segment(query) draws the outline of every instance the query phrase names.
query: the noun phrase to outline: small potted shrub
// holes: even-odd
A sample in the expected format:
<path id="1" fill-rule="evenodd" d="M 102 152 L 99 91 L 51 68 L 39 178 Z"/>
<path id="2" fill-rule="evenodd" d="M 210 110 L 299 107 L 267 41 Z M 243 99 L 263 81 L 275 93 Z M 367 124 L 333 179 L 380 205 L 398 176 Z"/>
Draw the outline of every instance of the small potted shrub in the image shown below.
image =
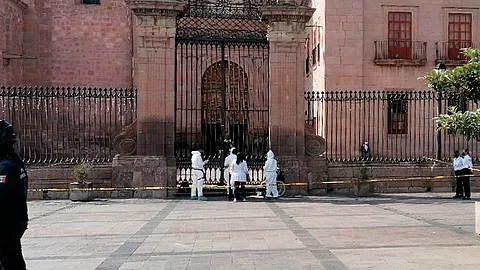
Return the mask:
<path id="1" fill-rule="evenodd" d="M 360 167 L 359 175 L 357 179 L 354 183 L 354 195 L 360 197 L 364 197 L 373 196 L 374 194 L 374 183 L 370 181 L 369 180 L 370 176 L 368 172 L 368 168 L 364 165 L 362 165 L 361 169 Z"/>
<path id="2" fill-rule="evenodd" d="M 92 199 L 92 191 L 93 183 L 87 181 L 93 168 L 92 164 L 88 162 L 82 162 L 77 164 L 73 168 L 73 175 L 75 179 L 75 182 L 69 184 L 69 191 L 70 189 L 69 196 L 70 200 L 75 201 L 87 201 Z"/>

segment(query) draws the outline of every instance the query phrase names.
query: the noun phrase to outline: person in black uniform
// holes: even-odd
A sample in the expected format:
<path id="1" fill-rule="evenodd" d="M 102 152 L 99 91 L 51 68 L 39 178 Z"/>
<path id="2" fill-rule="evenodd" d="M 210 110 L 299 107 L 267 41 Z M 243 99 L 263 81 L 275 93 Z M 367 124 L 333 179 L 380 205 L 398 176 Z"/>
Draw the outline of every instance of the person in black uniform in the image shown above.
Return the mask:
<path id="1" fill-rule="evenodd" d="M 21 239 L 28 225 L 27 200 L 27 193 L 28 177 L 23 163 L 19 155 L 15 153 L 14 145 L 17 141 L 17 137 L 11 124 L 4 120 L 0 120 L 0 269 L 7 270 L 23 270 L 27 268 L 22 254 Z"/>

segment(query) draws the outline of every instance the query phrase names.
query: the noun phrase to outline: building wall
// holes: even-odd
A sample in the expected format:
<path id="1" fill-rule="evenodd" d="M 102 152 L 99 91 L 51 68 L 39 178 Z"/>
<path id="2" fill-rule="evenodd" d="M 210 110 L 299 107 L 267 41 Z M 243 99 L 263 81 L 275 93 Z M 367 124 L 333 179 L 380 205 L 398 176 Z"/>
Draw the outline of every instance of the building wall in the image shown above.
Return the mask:
<path id="1" fill-rule="evenodd" d="M 314 0 L 311 5 L 317 9 L 310 22 L 311 26 L 316 26 L 323 29 L 322 41 L 324 50 L 321 61 L 324 67 L 318 70 L 314 69 L 307 78 L 307 90 L 323 91 L 380 90 L 423 90 L 427 88 L 425 82 L 417 79 L 436 67 L 436 42 L 448 42 L 448 13 L 472 13 L 472 43 L 480 43 L 480 27 L 478 27 L 480 19 L 480 2 L 475 0 L 443 0 L 427 1 L 405 0 L 373 0 L 369 1 L 357 0 L 336 1 L 332 0 Z M 388 66 L 382 66 L 374 64 L 375 54 L 375 41 L 388 41 L 388 15 L 390 11 L 397 12 L 412 12 L 412 41 L 427 42 L 426 59 L 425 65 L 411 66 L 400 63 Z"/>
<path id="2" fill-rule="evenodd" d="M 364 46 L 363 42 L 364 36 L 364 29 L 363 25 L 364 15 L 364 0 L 336 1 L 329 0 L 325 2 L 325 52 L 325 85 L 327 91 L 346 90 L 359 90 L 363 88 L 363 54 Z"/>
<path id="3" fill-rule="evenodd" d="M 447 41 L 448 28 L 448 12 L 468 13 L 472 13 L 473 17 L 472 28 L 472 42 L 480 42 L 480 28 L 476 26 L 479 24 L 480 20 L 479 14 L 480 2 L 475 0 L 444 0 L 426 1 L 404 0 L 399 2 L 398 0 L 373 0 L 371 1 L 365 1 L 364 13 L 364 23 L 365 27 L 364 36 L 364 89 L 393 90 L 413 90 L 426 89 L 427 87 L 424 81 L 416 79 L 435 68 L 436 52 L 436 42 L 443 42 Z M 412 40 L 427 42 L 427 61 L 425 65 L 417 67 L 409 66 L 379 66 L 374 64 L 373 60 L 375 56 L 375 47 L 373 43 L 376 40 L 388 40 L 388 11 L 412 12 Z"/>
<path id="4" fill-rule="evenodd" d="M 132 86 L 132 49 L 131 16 L 130 11 L 123 0 L 101 0 L 101 5 L 89 5 L 81 4 L 80 0 L 30 0 L 26 14 L 24 27 L 25 53 L 37 57 L 37 60 L 24 61 L 24 78 L 23 83 L 27 85 L 112 87 L 123 88 Z"/>
<path id="5" fill-rule="evenodd" d="M 427 90 L 426 82 L 418 79 L 433 69 L 437 63 L 436 42 L 448 42 L 448 13 L 465 13 L 472 14 L 472 42 L 478 45 L 480 41 L 480 2 L 473 0 L 437 0 L 433 1 L 395 0 L 373 0 L 369 1 L 357 0 L 338 1 L 330 0 L 323 1 L 315 0 L 311 5 L 317 9 L 309 25 L 313 27 L 319 26 L 324 29 L 321 41 L 324 45 L 320 59 L 321 67 L 312 69 L 306 77 L 307 83 L 306 91 L 362 91 L 373 90 L 404 91 Z M 436 106 L 422 107 L 410 101 L 408 105 L 408 113 L 409 125 L 408 134 L 389 134 L 387 130 L 388 122 L 387 117 L 390 107 L 386 106 L 372 110 L 367 114 L 363 114 L 359 111 L 362 107 L 361 103 L 350 103 L 344 100 L 340 108 L 331 103 L 318 101 L 309 112 L 316 117 L 312 121 L 318 135 L 325 137 L 328 145 L 326 156 L 336 158 L 357 158 L 361 155 L 358 150 L 363 140 L 368 140 L 378 156 L 385 157 L 402 153 L 416 157 L 435 155 L 437 142 L 434 131 L 435 123 L 433 119 L 437 114 Z M 375 42 L 388 41 L 388 12 L 412 12 L 412 41 L 426 42 L 426 62 L 417 66 L 395 60 L 389 61 L 390 65 L 378 65 L 374 62 L 376 49 Z M 442 156 L 449 157 L 454 147 L 459 150 L 468 144 L 462 139 L 442 136 Z M 389 141 L 396 142 L 392 147 L 388 146 Z"/>
<path id="6" fill-rule="evenodd" d="M 0 0 L 0 55 L 6 56 L 6 54 L 13 55 L 13 54 L 20 55 L 23 53 L 23 36 L 22 32 L 23 22 L 23 11 L 26 5 L 20 0 Z M 0 59 L 2 61 L 0 65 L 0 85 L 18 85 L 22 84 L 22 62 L 25 60 L 17 59 L 6 60 Z"/>

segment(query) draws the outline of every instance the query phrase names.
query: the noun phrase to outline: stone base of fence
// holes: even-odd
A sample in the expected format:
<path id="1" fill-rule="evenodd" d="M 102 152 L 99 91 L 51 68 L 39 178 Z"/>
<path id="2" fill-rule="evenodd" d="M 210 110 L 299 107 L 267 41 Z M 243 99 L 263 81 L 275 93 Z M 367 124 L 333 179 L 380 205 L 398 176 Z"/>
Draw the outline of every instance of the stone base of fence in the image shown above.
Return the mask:
<path id="1" fill-rule="evenodd" d="M 310 194 L 322 194 L 335 193 L 354 194 L 354 183 L 359 177 L 362 168 L 367 168 L 367 172 L 369 181 L 373 182 L 375 193 L 404 192 L 453 192 L 455 185 L 455 179 L 452 175 L 450 166 L 433 166 L 430 164 L 417 164 L 411 163 L 397 164 L 356 163 L 358 164 L 328 164 L 328 180 L 314 183 L 316 185 L 310 187 Z M 472 192 L 480 191 L 480 176 L 471 176 L 471 182 Z"/>
<path id="2" fill-rule="evenodd" d="M 286 196 L 303 195 L 349 194 L 353 194 L 353 182 L 358 178 L 361 168 L 367 167 L 368 179 L 374 182 L 374 194 L 394 192 L 453 192 L 455 180 L 451 175 L 451 166 L 433 167 L 429 164 L 377 164 L 369 163 L 347 164 L 327 164 L 323 158 L 317 157 L 308 157 L 304 159 L 299 159 L 295 157 L 282 158 L 280 167 L 285 170 L 285 182 L 288 186 Z M 173 196 L 177 191 L 175 179 L 175 163 L 169 167 L 170 161 L 163 157 L 143 157 L 132 156 L 128 157 L 116 157 L 112 164 L 96 165 L 89 181 L 93 182 L 92 198 L 164 198 Z M 27 168 L 30 178 L 29 199 L 69 199 L 68 184 L 74 181 L 72 173 L 72 166 L 51 166 L 35 167 L 31 166 Z M 472 192 L 480 191 L 480 175 L 471 177 Z M 208 197 L 208 187 L 205 193 Z"/>

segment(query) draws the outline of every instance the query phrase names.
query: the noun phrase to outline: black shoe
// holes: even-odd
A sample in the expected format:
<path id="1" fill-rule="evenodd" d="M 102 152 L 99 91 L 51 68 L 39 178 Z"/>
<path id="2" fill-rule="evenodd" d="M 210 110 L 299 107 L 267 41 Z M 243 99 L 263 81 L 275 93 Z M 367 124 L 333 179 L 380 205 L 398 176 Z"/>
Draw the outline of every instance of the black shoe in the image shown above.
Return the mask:
<path id="1" fill-rule="evenodd" d="M 455 195 L 454 197 L 453 195 L 453 199 L 461 198 L 463 197 L 459 195 Z"/>
<path id="2" fill-rule="evenodd" d="M 462 200 L 470 200 L 470 197 L 463 197 Z"/>

